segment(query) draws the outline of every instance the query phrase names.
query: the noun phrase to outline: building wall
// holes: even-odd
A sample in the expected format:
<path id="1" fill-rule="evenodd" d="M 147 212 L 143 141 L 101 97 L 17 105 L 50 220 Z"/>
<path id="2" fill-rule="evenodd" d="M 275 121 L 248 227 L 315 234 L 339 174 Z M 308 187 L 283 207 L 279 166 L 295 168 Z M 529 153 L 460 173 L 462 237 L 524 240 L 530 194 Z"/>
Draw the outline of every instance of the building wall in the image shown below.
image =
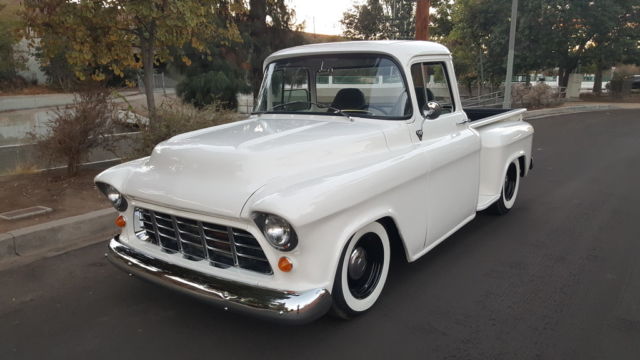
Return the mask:
<path id="1" fill-rule="evenodd" d="M 38 60 L 35 55 L 35 49 L 30 47 L 28 42 L 26 39 L 22 39 L 19 43 L 15 45 L 15 52 L 20 55 L 27 59 L 24 70 L 18 72 L 18 74 L 30 82 L 33 82 L 37 84 L 45 84 L 47 80 L 45 73 L 40 69 L 40 64 Z"/>

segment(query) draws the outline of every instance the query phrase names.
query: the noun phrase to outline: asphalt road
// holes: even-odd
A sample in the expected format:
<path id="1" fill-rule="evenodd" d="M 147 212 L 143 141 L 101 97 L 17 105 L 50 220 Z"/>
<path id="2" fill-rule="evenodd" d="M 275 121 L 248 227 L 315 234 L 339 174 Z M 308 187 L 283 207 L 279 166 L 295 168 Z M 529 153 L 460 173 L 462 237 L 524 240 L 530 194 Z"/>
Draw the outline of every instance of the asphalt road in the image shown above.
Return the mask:
<path id="1" fill-rule="evenodd" d="M 260 358 L 297 359 L 310 358 L 531 359 L 640 359 L 640 110 L 576 114 L 532 120 L 536 130 L 534 149 L 536 168 L 522 183 L 515 209 L 504 218 L 483 214 L 420 260 L 411 264 L 394 263 L 380 302 L 365 316 L 346 322 L 326 317 L 309 325 L 294 327 L 272 324 L 226 312 L 151 284 L 132 279 L 106 262 L 104 255 L 105 243 L 16 268 L 0 272 L 0 359 L 195 358 Z"/>

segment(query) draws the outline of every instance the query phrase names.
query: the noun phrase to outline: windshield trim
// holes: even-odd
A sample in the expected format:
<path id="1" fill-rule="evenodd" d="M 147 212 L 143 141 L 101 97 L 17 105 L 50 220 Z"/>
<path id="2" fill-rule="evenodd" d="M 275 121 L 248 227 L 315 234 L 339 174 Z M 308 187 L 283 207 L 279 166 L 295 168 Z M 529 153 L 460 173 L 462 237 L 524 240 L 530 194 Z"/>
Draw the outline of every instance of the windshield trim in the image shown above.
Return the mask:
<path id="1" fill-rule="evenodd" d="M 375 52 L 356 52 L 352 53 L 346 52 L 329 52 L 321 54 L 294 56 L 279 58 L 272 61 L 265 65 L 263 75 L 263 82 L 269 71 L 271 64 L 282 61 L 288 61 L 292 59 L 306 59 L 323 58 L 329 56 L 359 57 L 371 55 L 388 59 L 396 66 L 400 73 L 405 90 L 408 98 L 410 111 L 408 115 L 400 116 L 383 116 L 360 114 L 348 114 L 352 117 L 366 118 L 370 119 L 398 121 L 399 120 L 409 120 L 413 118 L 414 112 L 413 99 L 409 90 L 408 81 L 404 67 L 400 63 L 395 57 L 385 53 Z M 323 115 L 334 116 L 335 114 L 324 112 L 310 112 L 288 111 L 252 111 L 250 115 L 271 114 Z M 262 94 L 262 81 L 260 91 L 256 100 L 260 98 Z M 318 84 L 314 78 L 313 82 L 314 88 Z M 315 74 L 308 73 L 309 79 Z M 254 103 L 254 110 L 256 105 Z"/>

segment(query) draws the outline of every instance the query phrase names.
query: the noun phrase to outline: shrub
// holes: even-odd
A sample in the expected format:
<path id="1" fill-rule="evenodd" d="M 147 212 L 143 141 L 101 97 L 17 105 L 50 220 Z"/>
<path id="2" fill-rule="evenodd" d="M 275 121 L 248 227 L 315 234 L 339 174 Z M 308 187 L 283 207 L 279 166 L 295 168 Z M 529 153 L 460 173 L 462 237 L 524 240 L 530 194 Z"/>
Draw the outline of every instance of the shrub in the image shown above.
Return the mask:
<path id="1" fill-rule="evenodd" d="M 217 106 L 209 106 L 199 109 L 189 104 L 184 104 L 178 100 L 164 101 L 159 107 L 157 111 L 157 119 L 149 125 L 139 124 L 141 128 L 141 136 L 137 148 L 135 152 L 137 156 L 148 156 L 157 144 L 174 136 L 182 133 L 231 122 L 244 118 L 244 116 Z"/>
<path id="2" fill-rule="evenodd" d="M 625 95 L 630 92 L 631 86 L 631 78 L 632 74 L 625 69 L 622 69 L 615 71 L 607 87 L 611 94 L 611 95 L 616 96 Z"/>
<path id="3" fill-rule="evenodd" d="M 5 90 L 10 90 L 20 89 L 28 85 L 27 81 L 18 75 L 18 71 L 23 69 L 26 62 L 26 58 L 24 52 L 19 50 L 16 46 L 17 42 L 13 33 L 15 28 L 9 22 L 0 20 L 0 91 Z M 0 11 L 3 9 L 4 5 L 0 3 Z"/>
<path id="4" fill-rule="evenodd" d="M 560 102 L 558 92 L 545 83 L 539 83 L 535 85 L 518 83 L 513 85 L 512 90 L 512 104 L 515 105 L 532 109 L 548 107 L 558 105 Z"/>
<path id="5" fill-rule="evenodd" d="M 236 94 L 243 88 L 241 82 L 233 76 L 234 74 L 221 71 L 210 71 L 205 73 L 187 77 L 180 82 L 176 88 L 176 92 L 184 101 L 193 105 L 199 108 L 212 104 L 216 104 L 228 109 L 235 109 L 237 106 L 237 101 Z"/>
<path id="6" fill-rule="evenodd" d="M 85 85 L 83 89 L 76 94 L 73 103 L 55 111 L 55 116 L 47 125 L 47 135 L 38 135 L 33 132 L 29 134 L 36 143 L 38 152 L 51 161 L 56 160 L 62 160 L 66 162 L 68 176 L 76 176 L 81 163 L 92 149 L 99 147 L 114 152 L 114 138 L 110 136 L 114 130 L 114 106 L 110 98 L 110 90 L 96 85 Z"/>

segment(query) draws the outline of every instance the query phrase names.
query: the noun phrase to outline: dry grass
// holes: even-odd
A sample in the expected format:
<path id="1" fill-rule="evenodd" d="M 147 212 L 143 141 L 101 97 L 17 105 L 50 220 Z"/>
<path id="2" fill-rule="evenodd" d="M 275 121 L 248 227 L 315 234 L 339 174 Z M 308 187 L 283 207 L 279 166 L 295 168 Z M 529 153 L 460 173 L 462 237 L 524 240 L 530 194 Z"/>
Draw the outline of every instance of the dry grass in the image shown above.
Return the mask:
<path id="1" fill-rule="evenodd" d="M 60 93 L 60 91 L 53 90 L 46 86 L 40 85 L 31 85 L 26 87 L 17 89 L 9 90 L 0 90 L 0 96 L 7 96 L 28 95 L 32 95 L 53 94 Z"/>
<path id="2" fill-rule="evenodd" d="M 24 175 L 35 174 L 39 172 L 39 170 L 37 166 L 29 164 L 20 164 L 15 168 L 3 174 L 8 176 L 15 175 Z"/>

